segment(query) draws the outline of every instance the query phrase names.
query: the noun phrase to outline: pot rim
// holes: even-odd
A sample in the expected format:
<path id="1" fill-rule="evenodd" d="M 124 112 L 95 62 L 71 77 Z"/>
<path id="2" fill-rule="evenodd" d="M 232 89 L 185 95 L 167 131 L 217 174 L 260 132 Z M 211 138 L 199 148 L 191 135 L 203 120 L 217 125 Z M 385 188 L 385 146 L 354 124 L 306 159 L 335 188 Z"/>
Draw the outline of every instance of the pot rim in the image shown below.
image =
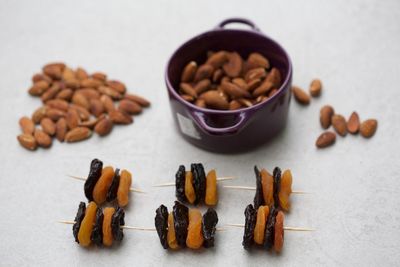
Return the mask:
<path id="1" fill-rule="evenodd" d="M 284 48 L 277 42 L 271 38 L 256 29 L 250 30 L 241 29 L 219 28 L 215 28 L 217 29 L 210 30 L 197 35 L 191 38 L 179 46 L 173 53 L 168 60 L 167 63 L 164 76 L 168 91 L 173 94 L 178 101 L 194 110 L 202 112 L 208 114 L 224 114 L 226 115 L 237 114 L 248 111 L 254 111 L 259 109 L 266 105 L 281 94 L 290 81 L 292 76 L 292 63 L 290 58 L 288 54 Z M 189 102 L 184 100 L 177 92 L 172 85 L 169 78 L 168 73 L 169 68 L 172 60 L 183 47 L 187 46 L 201 38 L 214 34 L 218 33 L 219 31 L 244 32 L 248 34 L 252 34 L 257 35 L 263 38 L 272 43 L 280 49 L 282 53 L 286 58 L 288 62 L 288 67 L 287 74 L 282 84 L 279 88 L 276 94 L 266 100 L 255 105 L 250 107 L 247 107 L 235 110 L 220 110 L 204 108 L 199 107 Z"/>

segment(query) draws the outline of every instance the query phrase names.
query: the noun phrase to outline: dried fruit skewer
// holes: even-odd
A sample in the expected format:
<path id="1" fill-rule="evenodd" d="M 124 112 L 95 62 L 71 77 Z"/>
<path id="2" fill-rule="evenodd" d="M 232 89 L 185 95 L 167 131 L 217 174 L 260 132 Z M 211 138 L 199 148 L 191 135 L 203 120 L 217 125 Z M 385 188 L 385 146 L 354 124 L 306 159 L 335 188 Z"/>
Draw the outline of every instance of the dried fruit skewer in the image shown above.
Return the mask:
<path id="1" fill-rule="evenodd" d="M 233 179 L 233 177 L 221 177 L 217 178 L 216 172 L 214 169 L 209 171 L 206 176 L 202 163 L 196 164 L 191 164 L 191 170 L 186 171 L 184 165 L 180 165 L 177 172 L 175 176 L 175 182 L 159 184 L 154 186 L 175 186 L 176 190 L 175 194 L 177 199 L 182 202 L 196 205 L 203 201 L 206 205 L 210 206 L 214 206 L 218 203 L 217 186 L 217 182 L 227 180 Z"/>
<path id="2" fill-rule="evenodd" d="M 126 170 L 120 171 L 117 167 L 114 172 L 114 170 L 111 166 L 103 167 L 103 162 L 97 159 L 93 159 L 90 166 L 90 171 L 87 179 L 82 178 L 74 176 L 71 177 L 82 180 L 85 180 L 84 189 L 85 195 L 89 201 L 95 201 L 99 206 L 105 202 L 111 202 L 116 201 L 119 207 L 125 207 L 129 202 L 129 190 L 131 192 L 132 176 L 130 172 Z M 138 191 L 140 190 L 134 189 L 132 191 Z"/>
<path id="3" fill-rule="evenodd" d="M 174 250 L 186 247 L 196 250 L 202 247 L 209 248 L 214 246 L 214 238 L 218 221 L 218 216 L 214 209 L 210 208 L 202 215 L 198 209 L 190 209 L 184 205 L 175 200 L 175 204 L 171 213 L 169 213 L 167 208 L 163 204 L 156 210 L 155 225 L 162 246 L 165 250 L 169 248 Z"/>
<path id="4" fill-rule="evenodd" d="M 260 206 L 256 210 L 251 203 L 246 208 L 244 213 L 245 215 L 245 224 L 226 224 L 229 226 L 240 227 L 244 227 L 244 232 L 242 244 L 246 250 L 250 249 L 255 244 L 270 250 L 273 247 L 275 251 L 279 253 L 282 250 L 284 241 L 284 230 L 295 231 L 313 231 L 315 230 L 310 228 L 288 227 L 284 227 L 284 213 L 272 206 L 271 209 L 267 206 Z"/>
<path id="5" fill-rule="evenodd" d="M 289 198 L 292 193 L 301 194 L 307 194 L 307 192 L 301 191 L 294 191 L 291 189 L 292 183 L 292 175 L 290 170 L 285 170 L 282 175 L 279 167 L 275 168 L 272 176 L 268 171 L 264 169 L 260 170 L 255 165 L 254 169 L 256 176 L 256 187 L 238 186 L 223 186 L 227 188 L 249 190 L 257 190 L 254 199 L 254 207 L 257 208 L 262 205 L 272 206 L 272 205 L 285 211 L 288 211 L 290 208 L 290 202 Z"/>

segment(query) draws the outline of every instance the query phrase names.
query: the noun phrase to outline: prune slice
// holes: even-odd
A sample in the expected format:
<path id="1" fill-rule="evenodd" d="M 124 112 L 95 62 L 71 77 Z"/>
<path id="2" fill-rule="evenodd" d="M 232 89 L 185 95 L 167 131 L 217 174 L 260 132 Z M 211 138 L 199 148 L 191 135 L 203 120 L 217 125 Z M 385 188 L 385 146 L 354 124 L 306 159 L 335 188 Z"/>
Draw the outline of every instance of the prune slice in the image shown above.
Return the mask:
<path id="1" fill-rule="evenodd" d="M 274 201 L 274 205 L 277 209 L 279 206 L 279 197 L 281 178 L 281 170 L 279 167 L 275 167 L 273 171 L 274 184 L 273 189 L 274 187 L 273 195 Z"/>
<path id="2" fill-rule="evenodd" d="M 101 208 L 98 208 L 96 212 L 96 215 L 95 224 L 92 231 L 91 236 L 91 241 L 97 245 L 101 245 L 102 244 L 103 236 L 102 228 L 103 222 L 104 217 L 103 212 Z"/>
<path id="3" fill-rule="evenodd" d="M 200 202 L 204 200 L 205 196 L 206 184 L 206 178 L 204 169 L 203 164 L 199 163 L 197 164 L 191 164 L 191 171 L 193 175 L 193 184 L 195 191 L 196 195 L 196 199 L 194 203 L 196 205 Z"/>
<path id="4" fill-rule="evenodd" d="M 120 180 L 120 175 L 119 173 L 120 169 L 116 168 L 115 170 L 113 179 L 109 189 L 107 193 L 106 201 L 109 202 L 110 202 L 116 199 Z"/>
<path id="5" fill-rule="evenodd" d="M 269 213 L 267 221 L 267 225 L 266 225 L 264 242 L 263 246 L 268 249 L 269 249 L 274 246 L 275 227 L 276 217 L 278 210 L 278 209 L 273 206 L 272 206 Z"/>
<path id="6" fill-rule="evenodd" d="M 125 214 L 125 213 L 123 209 L 119 207 L 117 207 L 115 212 L 112 217 L 111 223 L 112 233 L 115 241 L 122 241 L 123 237 L 124 237 L 123 230 L 120 226 L 125 224 L 124 218 Z"/>
<path id="7" fill-rule="evenodd" d="M 254 170 L 256 178 L 256 190 L 254 198 L 254 207 L 256 211 L 259 207 L 260 206 L 264 204 L 264 200 L 262 186 L 261 175 L 259 170 L 256 165 L 255 167 L 254 165 Z"/>
<path id="8" fill-rule="evenodd" d="M 161 244 L 162 245 L 164 249 L 168 249 L 167 232 L 168 234 L 168 209 L 164 205 L 160 205 L 160 206 L 156 211 L 155 221 L 155 225 Z"/>
<path id="9" fill-rule="evenodd" d="M 245 215 L 245 224 L 244 231 L 243 240 L 242 244 L 245 249 L 250 249 L 252 245 L 254 242 L 254 230 L 256 223 L 256 211 L 251 203 L 246 208 L 244 213 Z"/>
<path id="10" fill-rule="evenodd" d="M 84 202 L 80 202 L 76 216 L 74 221 L 76 222 L 73 225 L 73 235 L 75 239 L 76 242 L 79 243 L 78 237 L 78 233 L 81 225 L 81 223 L 85 215 L 86 207 L 85 203 Z"/>
<path id="11" fill-rule="evenodd" d="M 209 208 L 203 216 L 202 221 L 202 232 L 204 240 L 203 246 L 206 248 L 214 247 L 214 238 L 216 230 L 216 226 L 218 222 L 218 218 L 217 214 L 215 210 L 211 208 Z"/>
<path id="12" fill-rule="evenodd" d="M 103 166 L 103 162 L 97 159 L 93 159 L 90 166 L 90 171 L 87 180 L 85 181 L 84 188 L 85 195 L 89 201 L 93 201 L 93 190 L 95 186 L 101 175 Z"/>
<path id="13" fill-rule="evenodd" d="M 186 240 L 188 232 L 188 227 L 189 223 L 188 214 L 189 210 L 186 206 L 182 204 L 177 201 L 176 200 L 173 209 L 174 225 L 177 242 L 180 247 L 185 247 L 186 245 Z"/>
<path id="14" fill-rule="evenodd" d="M 177 172 L 175 176 L 176 196 L 177 199 L 182 202 L 186 202 L 185 189 L 185 175 L 186 171 L 185 170 L 185 166 L 181 165 L 180 165 Z"/>

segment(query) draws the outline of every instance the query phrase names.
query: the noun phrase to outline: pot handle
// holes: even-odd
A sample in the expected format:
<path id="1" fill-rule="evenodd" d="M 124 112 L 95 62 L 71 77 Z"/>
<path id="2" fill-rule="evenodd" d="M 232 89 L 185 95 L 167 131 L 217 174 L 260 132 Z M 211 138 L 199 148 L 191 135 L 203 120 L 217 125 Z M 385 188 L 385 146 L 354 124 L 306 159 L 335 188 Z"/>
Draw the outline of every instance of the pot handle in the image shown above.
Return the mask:
<path id="1" fill-rule="evenodd" d="M 222 30 L 227 24 L 234 23 L 240 23 L 245 24 L 251 27 L 252 30 L 260 32 L 258 31 L 260 31 L 258 27 L 250 20 L 243 18 L 228 18 L 230 19 L 226 19 L 219 23 L 215 28 L 217 30 Z"/>
<path id="2" fill-rule="evenodd" d="M 239 119 L 237 123 L 231 126 L 220 128 L 209 126 L 206 121 L 204 113 L 199 112 L 195 111 L 191 111 L 192 118 L 193 118 L 200 128 L 204 129 L 207 132 L 214 135 L 229 134 L 233 134 L 238 132 L 248 120 L 250 116 L 247 112 L 242 112 L 238 115 Z"/>

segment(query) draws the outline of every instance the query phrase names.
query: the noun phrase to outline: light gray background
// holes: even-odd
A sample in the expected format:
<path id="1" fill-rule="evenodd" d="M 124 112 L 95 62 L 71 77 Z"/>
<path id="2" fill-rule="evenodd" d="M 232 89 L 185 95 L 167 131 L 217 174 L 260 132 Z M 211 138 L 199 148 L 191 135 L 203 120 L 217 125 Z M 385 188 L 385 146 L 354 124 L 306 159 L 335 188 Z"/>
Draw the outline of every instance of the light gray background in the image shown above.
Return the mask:
<path id="1" fill-rule="evenodd" d="M 399 115 L 398 106 L 400 75 L 400 1 L 127 1 L 10 1 L 0 0 L 0 146 L 1 150 L 0 199 L 0 266 L 38 265 L 107 265 L 134 266 L 231 265 L 235 266 L 298 265 L 394 266 L 400 263 L 400 238 Z M 172 180 L 179 163 L 203 162 L 207 169 L 216 168 L 219 175 L 235 175 L 239 179 L 226 184 L 254 185 L 253 166 L 290 168 L 294 176 L 293 188 L 315 193 L 307 196 L 292 196 L 293 209 L 286 219 L 286 225 L 315 227 L 318 231 L 311 233 L 286 232 L 284 249 L 282 255 L 256 250 L 250 253 L 242 249 L 242 228 L 218 233 L 215 249 L 199 252 L 187 251 L 171 252 L 163 250 L 155 232 L 125 231 L 124 243 L 112 249 L 83 249 L 74 242 L 70 225 L 57 224 L 57 220 L 73 220 L 79 201 L 85 200 L 81 182 L 67 178 L 66 174 L 87 175 L 90 160 L 96 156 L 107 163 L 133 171 L 134 186 L 144 189 L 148 194 L 134 194 L 126 215 L 126 224 L 153 227 L 154 210 L 161 202 L 172 208 L 174 197 L 174 188 L 152 188 L 152 183 Z M 323 96 L 304 108 L 292 101 L 289 121 L 286 131 L 269 144 L 251 152 L 238 155 L 218 155 L 199 150 L 182 140 L 174 130 L 163 77 L 166 61 L 175 48 L 190 37 L 210 29 L 223 19 L 233 16 L 242 16 L 253 20 L 264 32 L 278 41 L 288 50 L 294 65 L 294 83 L 306 88 L 313 77 L 320 77 L 324 85 Z M 88 141 L 71 145 L 55 142 L 50 150 L 40 149 L 33 153 L 22 149 L 16 141 L 19 117 L 30 114 L 41 103 L 27 94 L 31 76 L 46 62 L 62 60 L 74 67 L 81 66 L 90 71 L 104 71 L 112 78 L 123 80 L 130 90 L 145 96 L 152 101 L 152 107 L 136 118 L 133 125 L 115 128 L 110 136 L 103 138 L 93 137 Z M 372 116 L 380 121 L 377 133 L 370 141 L 357 136 L 339 137 L 334 147 L 319 151 L 313 145 L 321 130 L 318 120 L 320 106 L 331 103 L 338 112 L 348 117 L 353 110 L 357 110 L 363 120 Z M 253 192 L 221 189 L 218 210 L 221 227 L 226 223 L 242 223 L 244 206 L 252 201 Z"/>

